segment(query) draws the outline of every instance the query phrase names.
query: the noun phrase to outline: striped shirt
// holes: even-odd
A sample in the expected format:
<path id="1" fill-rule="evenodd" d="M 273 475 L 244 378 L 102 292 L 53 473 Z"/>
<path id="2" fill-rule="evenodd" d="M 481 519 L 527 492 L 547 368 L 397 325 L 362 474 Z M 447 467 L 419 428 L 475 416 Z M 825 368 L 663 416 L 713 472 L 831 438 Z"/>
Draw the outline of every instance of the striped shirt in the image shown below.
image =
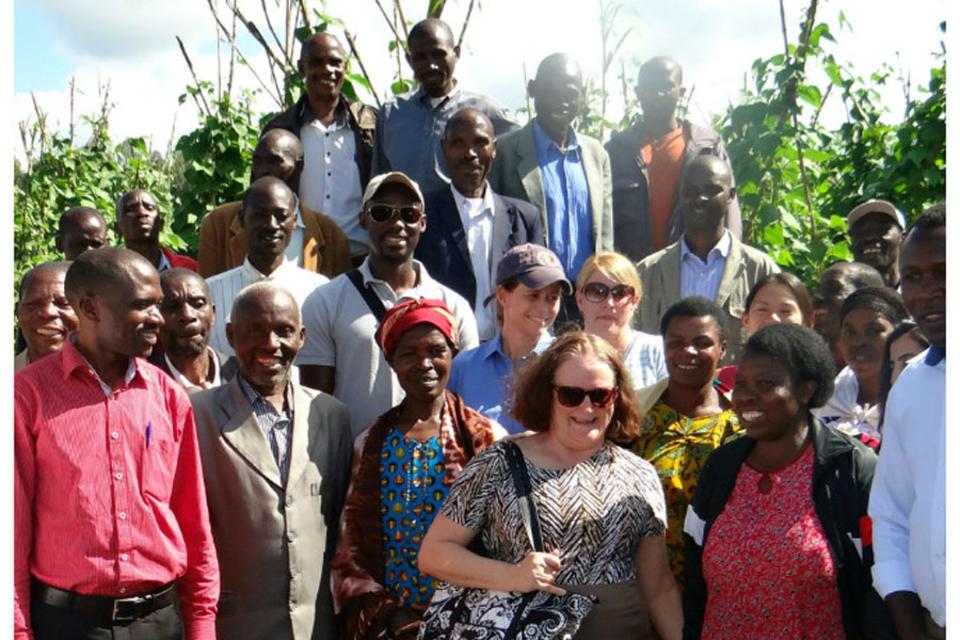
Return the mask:
<path id="1" fill-rule="evenodd" d="M 281 480 L 285 486 L 289 467 L 289 445 L 293 421 L 293 386 L 288 382 L 284 391 L 284 404 L 282 412 L 278 411 L 272 403 L 268 401 L 246 381 L 242 374 L 238 374 L 239 385 L 244 395 L 250 403 L 259 425 L 264 435 L 279 469 Z"/>
<path id="2" fill-rule="evenodd" d="M 287 260 L 270 275 L 263 275 L 245 258 L 243 265 L 210 277 L 206 281 L 210 290 L 211 300 L 216 309 L 216 316 L 209 343 L 214 349 L 228 356 L 233 355 L 234 351 L 227 341 L 226 326 L 229 321 L 234 298 L 246 286 L 262 281 L 270 281 L 287 289 L 294 297 L 302 308 L 304 301 L 313 290 L 328 282 L 328 278 L 320 274 L 300 268 L 294 261 Z"/>
<path id="3" fill-rule="evenodd" d="M 692 296 L 701 296 L 711 300 L 716 299 L 723 273 L 732 245 L 732 237 L 729 231 L 725 230 L 723 235 L 714 247 L 708 253 L 706 263 L 702 260 L 689 249 L 685 237 L 681 237 L 680 243 L 681 259 L 681 298 Z"/>

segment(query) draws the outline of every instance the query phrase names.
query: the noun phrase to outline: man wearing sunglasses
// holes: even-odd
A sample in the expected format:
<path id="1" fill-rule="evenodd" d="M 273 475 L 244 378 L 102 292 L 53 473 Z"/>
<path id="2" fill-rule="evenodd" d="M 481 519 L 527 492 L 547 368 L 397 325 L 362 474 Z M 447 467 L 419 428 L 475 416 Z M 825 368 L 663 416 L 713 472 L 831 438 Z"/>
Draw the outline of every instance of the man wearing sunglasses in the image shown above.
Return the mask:
<path id="1" fill-rule="evenodd" d="M 440 281 L 464 297 L 473 307 L 481 340 L 490 340 L 496 333 L 496 324 L 490 307 L 483 304 L 493 291 L 494 268 L 509 248 L 528 243 L 543 245 L 544 239 L 540 213 L 535 205 L 494 193 L 486 179 L 496 152 L 493 124 L 483 112 L 473 108 L 464 108 L 457 112 L 447 123 L 441 145 L 452 184 L 425 194 L 425 205 L 431 220 L 417 247 L 416 256 Z"/>
<path id="2" fill-rule="evenodd" d="M 303 306 L 303 323 L 307 331 L 304 345 L 297 357 L 302 383 L 333 395 L 350 407 L 353 436 L 357 435 L 376 418 L 402 400 L 404 392 L 373 338 L 384 312 L 403 299 L 421 297 L 442 300 L 457 317 L 460 338 L 459 351 L 478 345 L 477 328 L 471 307 L 463 297 L 433 279 L 424 265 L 414 259 L 414 253 L 427 223 L 422 194 L 417 183 L 401 172 L 392 172 L 372 178 L 365 191 L 359 219 L 368 236 L 369 254 L 359 268 L 341 275 L 311 294 Z"/>
<path id="3" fill-rule="evenodd" d="M 775 262 L 765 253 L 742 243 L 724 226 L 728 211 L 735 194 L 732 175 L 728 163 L 713 155 L 700 155 L 687 166 L 682 176 L 680 196 L 683 209 L 683 234 L 679 240 L 642 260 L 637 266 L 645 296 L 639 310 L 639 329 L 651 333 L 659 333 L 660 318 L 672 304 L 687 296 L 698 295 L 714 301 L 725 311 L 728 334 L 728 346 L 722 364 L 734 364 L 739 355 L 744 336 L 740 318 L 745 309 L 746 298 L 756 282 L 768 274 L 781 271 Z"/>

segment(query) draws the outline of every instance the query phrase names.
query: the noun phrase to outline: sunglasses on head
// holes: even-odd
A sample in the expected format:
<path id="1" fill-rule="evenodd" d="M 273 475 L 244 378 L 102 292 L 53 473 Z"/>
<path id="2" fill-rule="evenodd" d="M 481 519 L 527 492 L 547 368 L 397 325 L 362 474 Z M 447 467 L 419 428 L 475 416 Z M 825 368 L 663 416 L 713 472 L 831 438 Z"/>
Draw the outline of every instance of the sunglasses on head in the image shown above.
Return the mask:
<path id="1" fill-rule="evenodd" d="M 596 282 L 592 282 L 585 285 L 582 290 L 584 297 L 589 301 L 595 303 L 600 303 L 605 302 L 608 296 L 612 296 L 615 302 L 620 302 L 626 298 L 632 298 L 635 294 L 635 290 L 632 286 L 624 284 L 620 284 L 610 287 L 602 283 Z"/>
<path id="2" fill-rule="evenodd" d="M 421 218 L 423 213 L 420 207 L 410 205 L 398 207 L 385 204 L 370 204 L 367 209 L 367 213 L 374 221 L 382 223 L 392 220 L 399 216 L 402 221 L 407 224 L 416 224 Z"/>
<path id="3" fill-rule="evenodd" d="M 586 389 L 573 386 L 564 386 L 552 385 L 558 401 L 562 406 L 569 407 L 578 407 L 583 401 L 585 397 L 589 397 L 592 405 L 596 407 L 606 407 L 616 397 L 619 387 Z"/>

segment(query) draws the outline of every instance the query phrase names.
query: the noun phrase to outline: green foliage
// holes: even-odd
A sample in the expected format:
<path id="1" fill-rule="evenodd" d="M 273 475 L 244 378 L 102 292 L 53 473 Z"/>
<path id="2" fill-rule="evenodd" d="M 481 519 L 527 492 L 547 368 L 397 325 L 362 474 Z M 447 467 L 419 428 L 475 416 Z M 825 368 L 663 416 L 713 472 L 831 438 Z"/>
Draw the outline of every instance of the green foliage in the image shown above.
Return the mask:
<path id="1" fill-rule="evenodd" d="M 210 210 L 223 203 L 240 199 L 248 184 L 253 151 L 259 136 L 257 120 L 250 106 L 252 95 L 246 91 L 236 100 L 226 93 L 218 101 L 211 83 L 201 82 L 199 88 L 188 88 L 205 92 L 211 108 L 211 114 L 202 117 L 199 128 L 179 138 L 175 148 L 180 157 L 182 174 L 173 186 L 174 214 L 171 221 L 171 229 L 186 241 L 195 256 L 200 219 Z"/>

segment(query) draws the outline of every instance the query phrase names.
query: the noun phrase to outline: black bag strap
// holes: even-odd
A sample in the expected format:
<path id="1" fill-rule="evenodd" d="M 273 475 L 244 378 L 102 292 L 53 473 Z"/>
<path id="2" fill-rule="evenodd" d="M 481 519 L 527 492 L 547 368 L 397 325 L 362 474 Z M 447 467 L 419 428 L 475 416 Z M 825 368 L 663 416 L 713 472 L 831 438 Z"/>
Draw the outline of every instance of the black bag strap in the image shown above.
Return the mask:
<path id="1" fill-rule="evenodd" d="M 518 445 L 510 440 L 504 443 L 508 466 L 513 480 L 516 493 L 520 501 L 524 503 L 525 509 L 520 510 L 528 538 L 535 552 L 543 552 L 543 545 L 539 521 L 532 493 L 532 489 L 523 454 Z"/>
<path id="2" fill-rule="evenodd" d="M 386 314 L 386 310 L 382 302 L 372 289 L 364 284 L 362 275 L 358 269 L 352 269 L 345 274 L 357 290 L 375 317 L 378 322 L 382 322 L 383 318 Z"/>

